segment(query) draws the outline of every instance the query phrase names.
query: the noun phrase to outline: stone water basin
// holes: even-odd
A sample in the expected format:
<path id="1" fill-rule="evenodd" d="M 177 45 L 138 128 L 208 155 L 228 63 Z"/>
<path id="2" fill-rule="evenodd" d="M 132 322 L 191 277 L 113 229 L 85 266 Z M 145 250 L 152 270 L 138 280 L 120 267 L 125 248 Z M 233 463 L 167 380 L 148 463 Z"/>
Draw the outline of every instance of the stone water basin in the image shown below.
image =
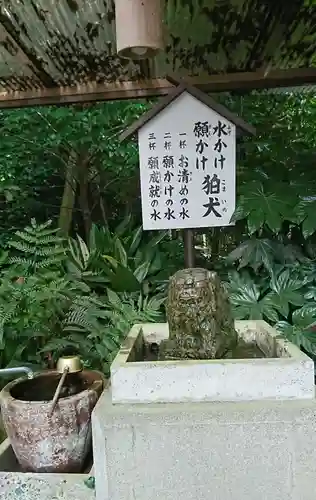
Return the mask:
<path id="1" fill-rule="evenodd" d="M 88 479 L 94 475 L 92 454 L 90 455 L 82 474 L 56 474 L 34 473 L 24 473 L 21 469 L 8 438 L 6 438 L 0 445 L 0 496 L 1 500 L 43 500 L 56 500 L 56 498 L 71 500 L 95 500 L 95 491 L 85 486 Z"/>
<path id="2" fill-rule="evenodd" d="M 0 444 L 0 496 L 1 500 L 43 500 L 54 500 L 58 499 L 71 500 L 95 500 L 95 493 L 94 489 L 88 488 L 87 483 L 94 473 L 92 452 L 88 455 L 81 473 L 30 473 L 24 472 L 18 462 L 8 437 Z M 0 427 L 2 425 L 0 413 Z M 104 390 L 107 390 L 107 383 Z"/>
<path id="3" fill-rule="evenodd" d="M 233 357 L 229 359 L 164 361 L 148 360 L 148 346 L 152 345 L 159 349 L 159 343 L 169 338 L 168 323 L 134 325 L 111 366 L 111 387 L 113 403 L 157 403 L 219 401 L 241 401 L 270 399 L 274 400 L 307 399 L 314 399 L 314 362 L 295 345 L 281 337 L 276 330 L 263 321 L 235 321 L 235 328 L 241 342 L 248 345 L 253 344 L 256 352 L 262 352 L 262 357 L 257 356 L 241 358 Z"/>
<path id="4" fill-rule="evenodd" d="M 5 472 L 24 473 L 16 457 L 10 442 L 10 441 L 7 437 L 0 445 L 0 473 Z M 93 475 L 93 457 L 91 452 L 88 457 L 82 470 L 82 474 Z M 68 476 L 68 474 L 65 475 Z"/>
<path id="5" fill-rule="evenodd" d="M 9 439 L 3 442 L 1 446 L 2 453 L 0 457 L 0 470 L 42 473 L 82 473 L 90 470 L 92 466 L 91 413 L 98 399 L 107 383 L 102 374 L 91 371 L 82 371 L 66 380 L 63 388 L 65 392 L 59 399 L 53 413 L 50 415 L 51 401 L 61 375 L 56 372 L 47 372 L 36 374 L 32 380 L 23 378 L 15 380 L 6 385 L 0 394 L 1 410 L 4 427 Z"/>

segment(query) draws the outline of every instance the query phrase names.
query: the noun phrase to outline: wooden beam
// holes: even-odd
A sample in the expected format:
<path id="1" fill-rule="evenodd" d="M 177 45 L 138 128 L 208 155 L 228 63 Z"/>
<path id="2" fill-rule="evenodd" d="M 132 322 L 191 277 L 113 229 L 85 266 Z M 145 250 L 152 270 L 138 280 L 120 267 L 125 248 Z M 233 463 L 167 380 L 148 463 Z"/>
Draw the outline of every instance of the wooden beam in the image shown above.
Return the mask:
<path id="1" fill-rule="evenodd" d="M 48 89 L 30 91 L 0 92 L 0 108 L 10 108 L 40 106 L 51 105 L 61 105 L 90 102 L 116 100 L 145 98 L 153 96 L 166 95 L 172 90 L 173 85 L 165 79 L 154 79 L 149 81 L 132 81 L 108 83 L 100 84 L 92 83 L 70 87 L 59 87 Z"/>
<path id="2" fill-rule="evenodd" d="M 266 67 L 265 71 L 247 72 L 234 73 L 222 75 L 216 75 L 209 77 L 208 81 L 204 79 L 205 81 L 200 80 L 196 85 L 202 90 L 206 92 L 214 92 L 231 91 L 248 90 L 265 89 L 301 86 L 311 84 L 316 85 L 316 68 L 304 68 L 281 70 L 276 70 Z M 189 79 L 191 86 L 193 81 Z"/>
<path id="3" fill-rule="evenodd" d="M 93 83 L 71 87 L 66 87 L 29 91 L 4 92 L 0 93 L 0 108 L 7 108 L 28 107 L 42 105 L 59 105 L 100 101 L 144 98 L 156 96 L 168 95 L 174 87 L 172 83 L 165 79 L 153 79 L 144 81 L 131 81 L 99 84 Z M 316 68 L 301 68 L 303 69 L 279 70 L 271 70 L 267 73 L 262 72 L 245 72 L 214 75 L 207 77 L 191 77 L 185 78 L 187 83 L 205 92 L 214 92 L 265 89 L 281 87 L 292 87 L 311 84 L 316 85 Z"/>

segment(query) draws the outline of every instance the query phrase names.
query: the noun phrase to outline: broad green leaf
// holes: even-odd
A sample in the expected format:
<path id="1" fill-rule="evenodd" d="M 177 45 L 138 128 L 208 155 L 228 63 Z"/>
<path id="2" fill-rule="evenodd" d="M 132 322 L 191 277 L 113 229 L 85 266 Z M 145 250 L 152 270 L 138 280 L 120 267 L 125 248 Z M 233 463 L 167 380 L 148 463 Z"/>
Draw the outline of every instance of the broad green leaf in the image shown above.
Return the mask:
<path id="1" fill-rule="evenodd" d="M 85 264 L 81 257 L 80 251 L 79 247 L 78 242 L 72 239 L 69 239 L 68 244 L 69 252 L 69 256 L 72 260 L 74 265 L 76 266 L 78 270 L 82 271 L 85 267 Z"/>
<path id="2" fill-rule="evenodd" d="M 4 193 L 5 198 L 8 203 L 12 201 L 13 199 L 13 193 L 10 191 L 5 190 Z"/>
<path id="3" fill-rule="evenodd" d="M 262 314 L 266 320 L 273 323 L 277 321 L 278 321 L 279 317 L 275 307 L 274 303 L 269 300 L 271 299 L 267 296 L 265 296 L 260 302 L 262 313 Z"/>
<path id="4" fill-rule="evenodd" d="M 7 260 L 9 255 L 9 252 L 5 251 L 1 251 L 0 258 L 0 266 L 4 264 Z"/>
<path id="5" fill-rule="evenodd" d="M 293 244 L 290 244 L 284 245 L 280 243 L 275 245 L 278 247 L 278 255 L 283 255 L 284 261 L 284 262 L 288 263 L 301 262 L 308 262 L 308 260 L 303 253 L 302 249 L 297 245 Z"/>
<path id="6" fill-rule="evenodd" d="M 242 209 L 245 215 L 253 214 L 254 222 L 250 221 L 250 228 L 256 227 L 256 229 L 259 229 L 259 223 L 261 223 L 261 227 L 265 224 L 270 228 L 272 232 L 277 233 L 280 231 L 283 220 L 292 220 L 294 216 L 294 212 L 293 210 L 298 198 L 287 196 L 287 192 L 283 190 L 282 194 L 266 190 L 262 186 L 253 190 L 247 189 L 242 198 Z M 256 215 L 252 213 L 256 211 Z"/>
<path id="7" fill-rule="evenodd" d="M 250 211 L 250 209 L 247 209 L 244 202 L 245 197 L 241 195 L 239 198 L 236 208 L 231 218 L 230 222 L 233 223 L 237 222 L 244 219 L 249 215 Z"/>
<path id="8" fill-rule="evenodd" d="M 138 248 L 135 255 L 134 260 L 134 265 L 136 268 L 140 265 L 141 265 L 144 260 L 144 254 L 143 249 Z"/>
<path id="9" fill-rule="evenodd" d="M 271 282 L 270 283 L 271 291 L 268 295 L 267 298 L 274 307 L 276 309 L 285 317 L 287 317 L 289 313 L 290 308 L 289 304 L 296 306 L 302 306 L 304 302 L 304 298 L 302 289 L 303 287 L 303 283 L 294 277 L 293 279 L 291 276 L 290 270 L 286 269 L 278 275 L 272 274 Z"/>
<path id="10" fill-rule="evenodd" d="M 109 279 L 105 276 L 103 276 L 97 273 L 90 271 L 86 271 L 82 273 L 82 279 L 87 282 L 92 284 L 105 284 L 109 282 Z"/>
<path id="11" fill-rule="evenodd" d="M 97 234 L 98 241 L 97 246 L 98 249 L 101 249 L 101 253 L 109 250 L 112 246 L 113 242 L 113 238 L 108 226 L 102 226 L 99 230 Z"/>
<path id="12" fill-rule="evenodd" d="M 83 240 L 79 235 L 77 235 L 78 245 L 79 243 L 80 257 L 81 262 L 82 260 L 83 266 L 84 267 L 85 267 L 89 258 L 90 255 L 89 250 L 86 244 Z"/>
<path id="13" fill-rule="evenodd" d="M 113 290 L 109 289 L 107 291 L 108 298 L 111 304 L 115 307 L 120 306 L 121 304 L 121 300 L 119 296 Z"/>
<path id="14" fill-rule="evenodd" d="M 304 294 L 304 298 L 308 300 L 312 300 L 316 301 L 316 286 L 310 286 L 306 293 Z"/>
<path id="15" fill-rule="evenodd" d="M 131 215 L 127 215 L 123 220 L 115 229 L 114 234 L 118 236 L 119 237 L 123 235 L 130 224 L 131 223 L 132 215 L 130 214 Z"/>
<path id="16" fill-rule="evenodd" d="M 259 210 L 254 210 L 250 212 L 247 218 L 247 223 L 249 234 L 251 235 L 260 229 L 263 225 L 265 220 L 265 216 L 262 210 L 258 209 Z"/>
<path id="17" fill-rule="evenodd" d="M 105 349 L 106 349 L 107 353 L 108 356 L 115 349 L 120 346 L 120 343 L 117 341 L 115 341 L 115 338 L 111 338 L 110 336 L 106 335 L 102 338 L 102 344 Z"/>
<path id="18" fill-rule="evenodd" d="M 119 264 L 119 263 L 116 259 L 109 255 L 104 255 L 102 256 L 104 260 L 109 262 L 113 267 L 114 268 L 116 268 Z"/>
<path id="19" fill-rule="evenodd" d="M 305 331 L 301 333 L 300 339 L 300 343 L 299 345 L 303 347 L 308 353 L 315 357 L 316 353 L 316 333 L 313 329 L 313 331 Z"/>
<path id="20" fill-rule="evenodd" d="M 151 261 L 145 261 L 139 266 L 135 269 L 134 274 L 134 275 L 140 284 L 141 283 L 144 281 L 148 274 L 149 269 L 151 265 Z"/>
<path id="21" fill-rule="evenodd" d="M 148 244 L 148 246 L 153 247 L 154 247 L 157 245 L 168 235 L 168 231 L 166 230 L 162 231 L 159 231 L 158 234 L 153 237 Z"/>
<path id="22" fill-rule="evenodd" d="M 154 311 L 158 311 L 163 304 L 165 303 L 166 299 L 165 297 L 160 297 L 156 296 L 158 297 L 152 297 L 148 302 L 147 307 L 152 310 Z"/>
<path id="23" fill-rule="evenodd" d="M 156 254 L 157 249 L 156 246 L 151 246 L 150 244 L 145 247 L 142 258 L 142 262 L 146 261 L 150 261 L 151 262 L 154 258 Z"/>
<path id="24" fill-rule="evenodd" d="M 274 326 L 276 330 L 284 335 L 287 339 L 291 340 L 293 336 L 294 332 L 294 328 L 292 324 L 291 324 L 286 321 L 278 321 Z"/>
<path id="25" fill-rule="evenodd" d="M 269 211 L 267 209 L 265 216 L 265 221 L 266 225 L 270 228 L 272 232 L 277 233 L 280 231 L 282 225 L 283 219 L 282 215 L 271 208 Z M 286 218 L 286 217 L 287 216 L 283 217 Z"/>
<path id="26" fill-rule="evenodd" d="M 263 265 L 268 271 L 272 270 L 274 262 L 277 256 L 276 248 L 271 240 L 265 239 L 251 239 L 242 243 L 234 250 L 227 257 L 228 262 L 232 262 L 239 261 L 239 269 L 247 266 L 252 267 L 256 272 Z"/>
<path id="27" fill-rule="evenodd" d="M 316 320 L 316 303 L 311 303 L 313 304 L 306 304 L 302 307 L 301 308 L 294 311 L 292 315 L 292 323 L 298 327 L 305 328 L 313 324 Z"/>
<path id="28" fill-rule="evenodd" d="M 113 272 L 110 277 L 110 282 L 113 289 L 118 292 L 132 292 L 140 290 L 140 283 L 136 278 L 133 273 L 129 268 L 125 267 L 118 263 L 118 264 Z"/>
<path id="29" fill-rule="evenodd" d="M 162 269 L 162 257 L 159 251 L 157 251 L 152 261 L 149 269 L 148 272 L 149 277 L 152 275 L 156 274 L 158 272 Z"/>
<path id="30" fill-rule="evenodd" d="M 260 299 L 260 292 L 257 286 L 253 283 L 248 283 L 239 287 L 238 292 L 234 292 L 230 293 L 229 298 L 236 319 L 262 319 L 265 317 L 273 321 L 278 320 L 277 314 L 269 302 L 264 299 Z"/>
<path id="31" fill-rule="evenodd" d="M 285 321 L 280 321 L 274 325 L 275 327 L 286 339 L 300 347 L 304 348 L 305 351 L 315 356 L 316 352 L 316 333 L 314 329 L 308 330 L 303 330 L 300 325 L 293 325 Z"/>
<path id="32" fill-rule="evenodd" d="M 316 200 L 312 199 L 307 199 L 300 201 L 296 208 L 297 217 L 298 223 L 302 222 L 302 229 L 304 237 L 307 238 L 314 234 L 316 230 L 316 220 L 315 216 L 316 210 Z"/>
<path id="33" fill-rule="evenodd" d="M 307 238 L 311 236 L 315 233 L 316 229 L 315 212 L 313 217 L 307 217 L 304 221 L 302 227 L 303 234 L 305 238 Z"/>
<path id="34" fill-rule="evenodd" d="M 66 263 L 66 265 L 68 272 L 72 275 L 78 277 L 76 278 L 80 278 L 82 274 L 81 268 L 79 266 L 79 262 L 77 261 L 76 263 L 70 260 L 69 259 Z"/>
<path id="35" fill-rule="evenodd" d="M 114 246 L 115 256 L 118 262 L 123 266 L 127 266 L 127 254 L 124 247 L 122 243 L 118 237 L 115 237 L 114 242 Z"/>
<path id="36" fill-rule="evenodd" d="M 137 309 L 140 310 L 141 310 L 146 300 L 146 296 L 144 300 L 143 299 L 142 293 L 140 293 L 137 301 Z"/>
<path id="37" fill-rule="evenodd" d="M 143 234 L 143 230 L 142 225 L 134 230 L 128 251 L 129 256 L 133 256 L 138 248 Z"/>

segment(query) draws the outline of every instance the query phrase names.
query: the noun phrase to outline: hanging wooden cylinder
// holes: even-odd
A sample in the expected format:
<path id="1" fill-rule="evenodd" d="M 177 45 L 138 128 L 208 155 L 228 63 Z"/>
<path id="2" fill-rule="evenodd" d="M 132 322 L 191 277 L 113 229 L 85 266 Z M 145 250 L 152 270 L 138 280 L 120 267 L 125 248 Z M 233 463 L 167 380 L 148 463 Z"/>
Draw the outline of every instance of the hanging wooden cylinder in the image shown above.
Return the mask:
<path id="1" fill-rule="evenodd" d="M 117 52 L 122 57 L 136 60 L 154 57 L 163 47 L 163 19 L 162 0 L 115 0 L 116 20 L 116 30 Z"/>

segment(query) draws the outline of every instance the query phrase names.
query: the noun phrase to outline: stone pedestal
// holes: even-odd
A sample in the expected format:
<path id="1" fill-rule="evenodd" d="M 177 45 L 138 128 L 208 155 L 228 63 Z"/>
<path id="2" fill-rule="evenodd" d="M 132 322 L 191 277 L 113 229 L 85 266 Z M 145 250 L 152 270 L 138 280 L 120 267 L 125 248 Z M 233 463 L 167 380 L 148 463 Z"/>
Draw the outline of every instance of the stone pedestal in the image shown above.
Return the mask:
<path id="1" fill-rule="evenodd" d="M 92 415 L 92 420 L 96 490 L 96 500 L 194 500 L 204 499 L 227 500 L 314 500 L 316 477 L 316 407 L 313 362 L 294 345 L 285 341 L 264 321 L 244 321 L 234 323 L 238 338 L 254 342 L 268 357 L 255 359 L 224 359 L 143 361 L 151 346 L 157 346 L 169 338 L 168 324 L 135 325 L 111 366 L 111 390 L 103 393 Z"/>
<path id="2" fill-rule="evenodd" d="M 112 404 L 111 394 L 106 390 L 100 399 L 93 413 L 93 432 L 96 487 L 96 500 L 193 500 L 202 499 L 235 500 L 314 500 L 316 479 L 316 400 L 184 403 L 138 404 Z"/>

